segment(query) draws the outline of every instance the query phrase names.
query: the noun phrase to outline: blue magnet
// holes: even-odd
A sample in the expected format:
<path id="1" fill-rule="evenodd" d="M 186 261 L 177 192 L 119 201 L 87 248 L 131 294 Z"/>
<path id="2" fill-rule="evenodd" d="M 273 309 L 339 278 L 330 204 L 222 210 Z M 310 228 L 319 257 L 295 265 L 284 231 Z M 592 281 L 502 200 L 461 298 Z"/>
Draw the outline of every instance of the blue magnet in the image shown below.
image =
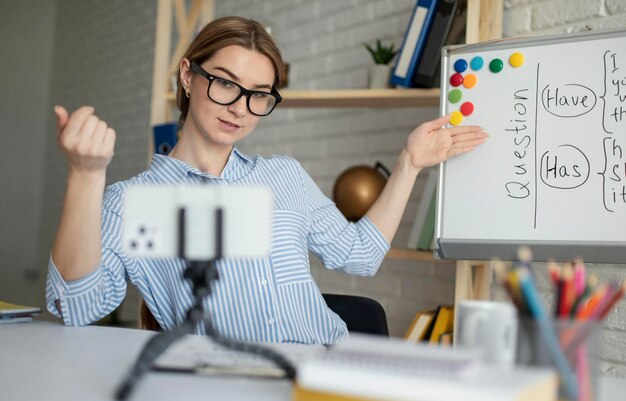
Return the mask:
<path id="1" fill-rule="evenodd" d="M 461 73 L 465 71 L 467 69 L 468 65 L 467 61 L 464 59 L 458 59 L 454 64 L 454 68 L 456 72 Z"/>
<path id="2" fill-rule="evenodd" d="M 476 71 L 480 70 L 483 66 L 484 65 L 484 61 L 482 57 L 478 56 L 477 56 L 471 59 L 470 66 L 472 70 Z"/>

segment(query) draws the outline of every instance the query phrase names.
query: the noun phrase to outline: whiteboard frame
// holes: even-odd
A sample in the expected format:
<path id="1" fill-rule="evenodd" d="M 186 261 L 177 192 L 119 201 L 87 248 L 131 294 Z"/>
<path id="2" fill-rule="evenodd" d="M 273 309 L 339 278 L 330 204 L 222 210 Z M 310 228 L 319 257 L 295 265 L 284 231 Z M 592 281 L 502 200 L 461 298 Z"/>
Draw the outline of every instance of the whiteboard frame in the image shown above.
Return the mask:
<path id="1" fill-rule="evenodd" d="M 578 257 L 582 257 L 586 262 L 626 264 L 626 242 L 554 241 L 544 241 L 528 240 L 524 242 L 486 239 L 453 239 L 442 237 L 444 216 L 443 205 L 445 195 L 446 161 L 439 164 L 439 173 L 437 189 L 435 236 L 435 256 L 442 259 L 486 260 L 497 257 L 503 260 L 518 260 L 517 251 L 521 245 L 527 245 L 532 249 L 533 260 L 538 261 L 554 260 L 561 261 L 571 261 Z M 513 47 L 523 47 L 544 46 L 562 43 L 579 42 L 593 40 L 626 37 L 626 28 L 594 30 L 565 34 L 537 37 L 509 38 L 499 39 L 473 44 L 445 46 L 442 50 L 441 59 L 440 114 L 445 114 L 447 99 L 446 94 L 448 90 L 449 82 L 444 78 L 449 76 L 451 67 L 449 61 L 450 57 L 462 52 L 471 51 L 481 51 L 507 49 Z"/>

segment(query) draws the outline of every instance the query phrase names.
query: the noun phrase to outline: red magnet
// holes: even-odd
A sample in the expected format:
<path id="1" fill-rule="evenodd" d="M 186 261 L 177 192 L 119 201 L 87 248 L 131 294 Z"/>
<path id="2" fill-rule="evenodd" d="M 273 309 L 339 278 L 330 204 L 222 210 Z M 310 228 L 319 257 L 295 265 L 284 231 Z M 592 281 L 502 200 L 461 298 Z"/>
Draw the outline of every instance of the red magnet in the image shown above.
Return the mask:
<path id="1" fill-rule="evenodd" d="M 458 73 L 454 73 L 450 78 L 450 84 L 455 87 L 456 87 L 460 86 L 463 82 L 463 78 L 462 74 Z"/>
<path id="2" fill-rule="evenodd" d="M 465 116 L 468 116 L 472 114 L 474 110 L 474 105 L 470 102 L 466 102 L 462 104 L 460 108 L 461 113 Z"/>

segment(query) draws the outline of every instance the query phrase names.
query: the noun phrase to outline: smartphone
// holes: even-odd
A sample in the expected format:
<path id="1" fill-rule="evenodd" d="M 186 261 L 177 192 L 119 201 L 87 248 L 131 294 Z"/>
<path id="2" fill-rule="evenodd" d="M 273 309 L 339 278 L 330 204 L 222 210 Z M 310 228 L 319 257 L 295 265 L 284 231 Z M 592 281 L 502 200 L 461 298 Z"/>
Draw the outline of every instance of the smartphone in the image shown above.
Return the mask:
<path id="1" fill-rule="evenodd" d="M 271 220 L 272 200 L 271 193 L 267 188 L 248 186 L 235 187 L 231 186 L 204 186 L 185 185 L 181 186 L 134 186 L 126 190 L 124 201 L 125 206 L 122 238 L 124 251 L 131 257 L 161 258 L 182 257 L 188 260 L 199 261 L 216 259 L 218 239 L 221 235 L 222 258 L 243 257 L 261 257 L 269 254 L 271 246 Z M 221 234 L 218 230 L 216 215 L 219 209 L 222 215 Z"/>

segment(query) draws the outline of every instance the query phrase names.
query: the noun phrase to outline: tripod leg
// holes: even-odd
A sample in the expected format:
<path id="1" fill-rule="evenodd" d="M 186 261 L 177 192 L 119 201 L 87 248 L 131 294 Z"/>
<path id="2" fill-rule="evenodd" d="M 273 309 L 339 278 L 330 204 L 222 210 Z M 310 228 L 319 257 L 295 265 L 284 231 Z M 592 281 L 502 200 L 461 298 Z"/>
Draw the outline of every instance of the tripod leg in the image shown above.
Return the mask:
<path id="1" fill-rule="evenodd" d="M 215 330 L 211 322 L 208 318 L 204 318 L 204 323 L 206 330 L 208 336 L 214 341 L 225 348 L 241 352 L 244 352 L 260 356 L 271 361 L 284 371 L 287 378 L 293 381 L 296 376 L 296 370 L 292 363 L 279 353 L 270 348 L 255 344 L 238 341 L 222 336 Z"/>
<path id="2" fill-rule="evenodd" d="M 156 334 L 146 343 L 134 365 L 130 373 L 118 388 L 115 394 L 115 399 L 119 400 L 123 400 L 127 399 L 138 381 L 152 366 L 153 362 L 174 342 L 186 334 L 192 333 L 195 327 L 195 322 L 191 320 L 187 319 L 181 325 L 170 331 Z"/>

